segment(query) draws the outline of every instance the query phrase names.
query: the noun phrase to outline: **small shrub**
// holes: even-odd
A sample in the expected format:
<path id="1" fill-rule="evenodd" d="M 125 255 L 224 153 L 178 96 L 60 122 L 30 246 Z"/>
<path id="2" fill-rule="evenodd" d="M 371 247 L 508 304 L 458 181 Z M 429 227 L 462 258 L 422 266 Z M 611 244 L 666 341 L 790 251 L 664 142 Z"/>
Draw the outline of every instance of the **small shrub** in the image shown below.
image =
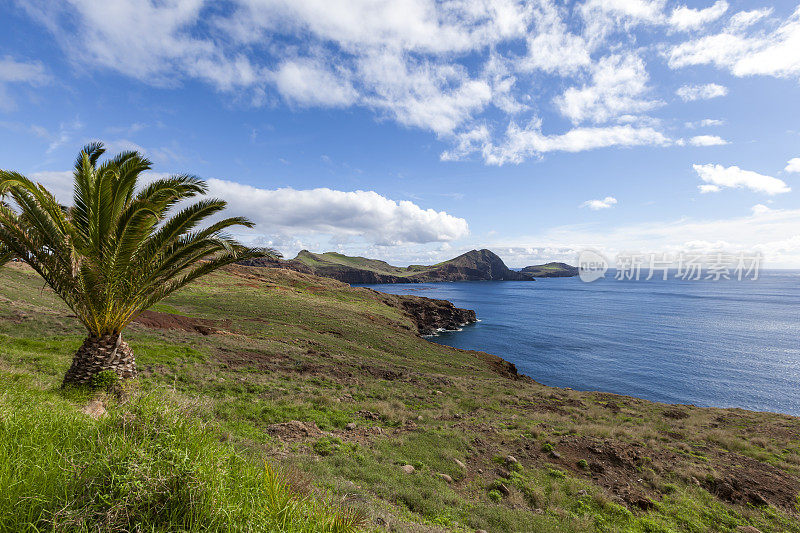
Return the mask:
<path id="1" fill-rule="evenodd" d="M 493 489 L 488 492 L 488 496 L 490 500 L 496 503 L 500 502 L 502 499 L 502 494 L 499 490 L 495 489 Z"/>
<path id="2" fill-rule="evenodd" d="M 554 478 L 559 479 L 563 479 L 566 477 L 564 472 L 558 469 L 556 469 L 550 468 L 552 469 L 548 469 L 548 475 Z"/>
<path id="3" fill-rule="evenodd" d="M 541 451 L 547 453 L 554 451 L 554 449 L 553 445 L 549 443 L 546 443 L 542 446 Z"/>
<path id="4" fill-rule="evenodd" d="M 91 388 L 107 392 L 111 392 L 116 387 L 120 380 L 118 375 L 112 370 L 103 370 L 92 377 Z"/>
<path id="5" fill-rule="evenodd" d="M 676 492 L 677 492 L 677 487 L 676 485 L 671 483 L 666 483 L 668 484 L 664 484 L 661 488 L 661 492 L 665 494 L 672 494 Z"/>
<path id="6" fill-rule="evenodd" d="M 581 459 L 577 462 L 577 466 L 582 469 L 586 471 L 589 467 L 588 463 L 585 459 Z"/>
<path id="7" fill-rule="evenodd" d="M 330 455 L 339 449 L 342 443 L 340 439 L 336 437 L 321 437 L 313 443 L 312 448 L 318 455 L 325 456 Z"/>
<path id="8" fill-rule="evenodd" d="M 492 490 L 497 490 L 499 491 L 503 485 L 502 481 L 498 479 L 495 479 L 488 487 Z"/>

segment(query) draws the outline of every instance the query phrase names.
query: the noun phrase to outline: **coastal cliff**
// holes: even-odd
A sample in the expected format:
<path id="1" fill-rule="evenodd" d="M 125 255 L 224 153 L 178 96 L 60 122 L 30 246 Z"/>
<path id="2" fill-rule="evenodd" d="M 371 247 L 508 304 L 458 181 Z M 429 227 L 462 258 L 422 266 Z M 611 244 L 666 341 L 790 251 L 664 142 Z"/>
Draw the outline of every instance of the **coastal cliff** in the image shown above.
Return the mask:
<path id="1" fill-rule="evenodd" d="M 366 289 L 373 293 L 375 297 L 387 305 L 398 309 L 412 320 L 419 335 L 431 335 L 440 330 L 454 330 L 477 321 L 476 313 L 472 310 L 459 308 L 449 301 L 413 295 L 394 295 Z M 272 257 L 262 257 L 241 262 L 241 266 L 250 266 L 285 269 L 300 273 L 336 279 L 344 283 L 355 284 L 390 283 L 409 283 L 406 278 L 376 272 L 364 269 L 337 269 L 324 265 L 316 268 L 330 275 L 312 272 L 312 268 L 298 259 L 284 260 Z M 385 265 L 385 268 L 400 269 L 375 260 L 365 260 Z M 298 257 L 309 257 L 311 252 L 301 252 Z"/>
<path id="2" fill-rule="evenodd" d="M 398 295 L 396 301 L 405 314 L 412 318 L 416 325 L 420 335 L 431 335 L 440 330 L 457 330 L 462 326 L 477 322 L 476 311 L 455 307 L 450 301 L 409 295 Z"/>

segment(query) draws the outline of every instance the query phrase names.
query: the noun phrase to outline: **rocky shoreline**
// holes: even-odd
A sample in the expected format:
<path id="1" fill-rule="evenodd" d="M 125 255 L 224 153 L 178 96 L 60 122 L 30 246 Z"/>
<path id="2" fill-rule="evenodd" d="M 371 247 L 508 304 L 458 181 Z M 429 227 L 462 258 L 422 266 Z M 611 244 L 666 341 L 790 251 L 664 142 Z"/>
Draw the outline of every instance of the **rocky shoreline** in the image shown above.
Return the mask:
<path id="1" fill-rule="evenodd" d="M 368 289 L 362 289 L 371 291 L 387 305 L 398 308 L 413 321 L 419 336 L 428 336 L 444 330 L 456 330 L 466 325 L 477 322 L 476 311 L 457 307 L 452 302 L 445 300 L 412 295 L 394 295 Z"/>
<path id="2" fill-rule="evenodd" d="M 474 323 L 478 320 L 475 311 L 456 307 L 449 301 L 416 296 L 403 295 L 398 297 L 403 311 L 414 320 L 420 335 L 431 335 L 443 330 L 456 330 L 466 325 Z"/>

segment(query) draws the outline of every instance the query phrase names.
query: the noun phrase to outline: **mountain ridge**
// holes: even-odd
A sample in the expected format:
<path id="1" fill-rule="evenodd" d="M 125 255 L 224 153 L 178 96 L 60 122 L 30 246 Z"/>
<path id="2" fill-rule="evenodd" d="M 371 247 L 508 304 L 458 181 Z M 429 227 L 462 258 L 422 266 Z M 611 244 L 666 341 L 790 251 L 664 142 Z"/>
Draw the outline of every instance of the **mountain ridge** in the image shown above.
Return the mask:
<path id="1" fill-rule="evenodd" d="M 577 275 L 577 268 L 563 263 L 553 263 L 526 267 L 521 271 L 510 270 L 500 257 L 488 249 L 470 250 L 452 259 L 431 265 L 410 265 L 406 267 L 393 266 L 385 261 L 356 256 L 348 256 L 335 252 L 314 253 L 307 250 L 301 250 L 294 259 L 286 260 L 270 258 L 252 260 L 244 263 L 251 266 L 260 266 L 284 268 L 304 273 L 325 277 L 352 284 L 407 283 L 419 283 L 449 281 L 532 281 L 537 277 L 560 277 Z"/>

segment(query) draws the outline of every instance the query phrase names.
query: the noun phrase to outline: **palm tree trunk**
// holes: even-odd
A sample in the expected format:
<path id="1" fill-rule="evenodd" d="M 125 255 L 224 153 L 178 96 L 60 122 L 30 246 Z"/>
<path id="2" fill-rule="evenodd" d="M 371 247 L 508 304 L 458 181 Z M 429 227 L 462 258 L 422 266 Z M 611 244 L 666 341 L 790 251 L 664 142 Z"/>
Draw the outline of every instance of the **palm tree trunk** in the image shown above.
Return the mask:
<path id="1" fill-rule="evenodd" d="M 72 364 L 65 376 L 62 386 L 70 384 L 89 384 L 95 375 L 104 370 L 114 371 L 121 379 L 135 377 L 137 372 L 133 351 L 127 343 L 123 341 L 121 334 L 112 334 L 99 337 L 89 336 L 74 356 Z"/>

